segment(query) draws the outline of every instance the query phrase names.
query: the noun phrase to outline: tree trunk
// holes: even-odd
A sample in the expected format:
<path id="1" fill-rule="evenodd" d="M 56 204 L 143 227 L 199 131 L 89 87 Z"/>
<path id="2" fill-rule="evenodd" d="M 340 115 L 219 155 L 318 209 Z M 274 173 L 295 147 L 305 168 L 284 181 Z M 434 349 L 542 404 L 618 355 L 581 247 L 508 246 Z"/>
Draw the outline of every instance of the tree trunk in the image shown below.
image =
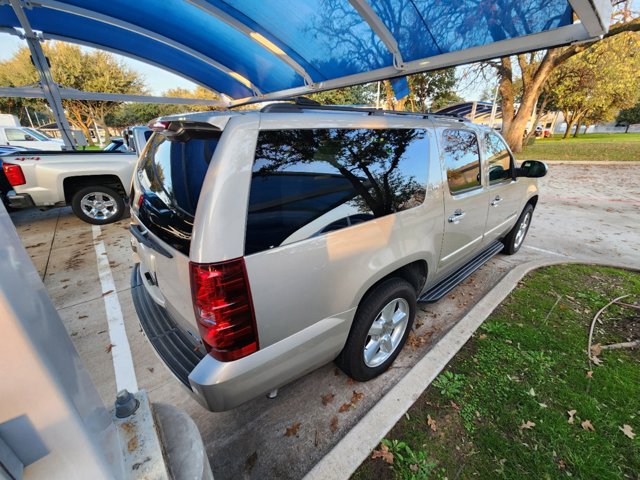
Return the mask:
<path id="1" fill-rule="evenodd" d="M 98 117 L 98 125 L 102 127 L 104 131 L 104 142 L 107 146 L 111 141 L 111 136 L 103 114 Z"/>
<path id="2" fill-rule="evenodd" d="M 628 133 L 629 129 L 631 124 L 629 123 L 628 122 L 625 130 L 625 133 Z"/>

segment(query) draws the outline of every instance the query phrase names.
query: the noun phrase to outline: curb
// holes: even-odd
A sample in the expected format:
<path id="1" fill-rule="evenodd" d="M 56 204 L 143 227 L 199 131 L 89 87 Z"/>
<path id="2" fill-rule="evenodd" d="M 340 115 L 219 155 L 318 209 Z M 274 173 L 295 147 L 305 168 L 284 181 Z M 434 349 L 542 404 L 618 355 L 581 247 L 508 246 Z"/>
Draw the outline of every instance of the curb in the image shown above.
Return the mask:
<path id="1" fill-rule="evenodd" d="M 504 277 L 430 350 L 424 356 L 337 444 L 305 475 L 304 480 L 348 479 L 368 456 L 381 440 L 394 426 L 471 337 L 488 316 L 501 304 L 525 275 L 538 268 L 561 264 L 581 264 L 603 266 L 609 266 L 631 270 L 628 266 L 617 264 L 605 264 L 575 260 L 535 260 L 517 266 Z"/>

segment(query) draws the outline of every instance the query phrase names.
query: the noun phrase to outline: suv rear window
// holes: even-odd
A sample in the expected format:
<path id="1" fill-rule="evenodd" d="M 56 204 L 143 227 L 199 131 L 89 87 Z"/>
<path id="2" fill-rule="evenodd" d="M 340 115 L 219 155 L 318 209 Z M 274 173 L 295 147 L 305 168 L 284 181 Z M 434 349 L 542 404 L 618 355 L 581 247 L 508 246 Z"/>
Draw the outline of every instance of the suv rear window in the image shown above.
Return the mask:
<path id="1" fill-rule="evenodd" d="M 139 164 L 137 173 L 143 192 L 143 201 L 138 211 L 138 215 L 143 225 L 164 241 L 183 253 L 188 255 L 195 212 L 206 172 L 220 137 L 219 132 L 206 132 L 206 135 L 191 135 L 187 141 L 180 141 L 168 138 L 161 134 L 153 134 Z"/>
<path id="2" fill-rule="evenodd" d="M 251 254 L 350 226 L 420 205 L 424 201 L 428 167 L 428 137 L 424 129 L 308 129 L 294 130 L 263 131 L 259 133 L 250 191 L 245 247 L 245 254 Z"/>

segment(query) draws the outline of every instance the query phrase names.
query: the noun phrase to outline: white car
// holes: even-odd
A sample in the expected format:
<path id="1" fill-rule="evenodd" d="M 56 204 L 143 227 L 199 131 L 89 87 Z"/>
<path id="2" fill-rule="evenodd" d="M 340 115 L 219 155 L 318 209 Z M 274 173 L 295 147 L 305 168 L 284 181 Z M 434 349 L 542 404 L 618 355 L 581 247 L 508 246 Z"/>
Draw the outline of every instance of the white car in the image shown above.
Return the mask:
<path id="1" fill-rule="evenodd" d="M 55 150 L 59 151 L 64 149 L 64 142 L 60 139 L 53 138 L 38 130 L 31 128 L 19 126 L 0 126 L 0 145 L 8 145 L 35 149 L 40 150 Z"/>

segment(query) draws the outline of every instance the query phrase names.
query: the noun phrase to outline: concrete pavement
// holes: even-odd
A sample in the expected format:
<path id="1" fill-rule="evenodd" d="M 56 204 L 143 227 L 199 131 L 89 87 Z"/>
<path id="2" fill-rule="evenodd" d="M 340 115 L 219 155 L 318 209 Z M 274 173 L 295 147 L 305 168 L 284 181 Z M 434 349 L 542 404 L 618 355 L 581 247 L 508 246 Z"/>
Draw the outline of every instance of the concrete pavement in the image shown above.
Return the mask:
<path id="1" fill-rule="evenodd" d="M 552 261 L 575 261 L 614 264 L 640 268 L 640 163 L 624 164 L 553 164 L 547 177 L 541 180 L 542 193 L 527 240 L 519 253 L 512 257 L 498 255 L 444 299 L 434 305 L 422 305 L 411 340 L 390 370 L 379 378 L 364 384 L 352 382 L 332 365 L 327 365 L 283 388 L 275 400 L 259 398 L 230 412 L 208 413 L 192 400 L 156 357 L 139 327 L 130 295 L 129 277 L 132 266 L 126 221 L 102 227 L 101 235 L 121 307 L 139 387 L 146 389 L 152 401 L 173 404 L 189 413 L 201 432 L 216 478 L 301 478 L 337 444 L 412 368 L 502 280 L 513 283 L 511 272 L 526 264 L 532 265 Z M 111 359 L 112 348 L 108 333 L 103 293 L 98 277 L 91 227 L 72 216 L 67 208 L 45 212 L 25 211 L 12 214 L 20 235 L 45 283 L 71 337 L 107 405 L 115 398 L 115 376 Z M 354 406 L 341 413 L 340 406 L 352 402 Z M 393 413 L 404 412 L 398 405 Z M 299 423 L 296 433 L 290 427 Z"/>

